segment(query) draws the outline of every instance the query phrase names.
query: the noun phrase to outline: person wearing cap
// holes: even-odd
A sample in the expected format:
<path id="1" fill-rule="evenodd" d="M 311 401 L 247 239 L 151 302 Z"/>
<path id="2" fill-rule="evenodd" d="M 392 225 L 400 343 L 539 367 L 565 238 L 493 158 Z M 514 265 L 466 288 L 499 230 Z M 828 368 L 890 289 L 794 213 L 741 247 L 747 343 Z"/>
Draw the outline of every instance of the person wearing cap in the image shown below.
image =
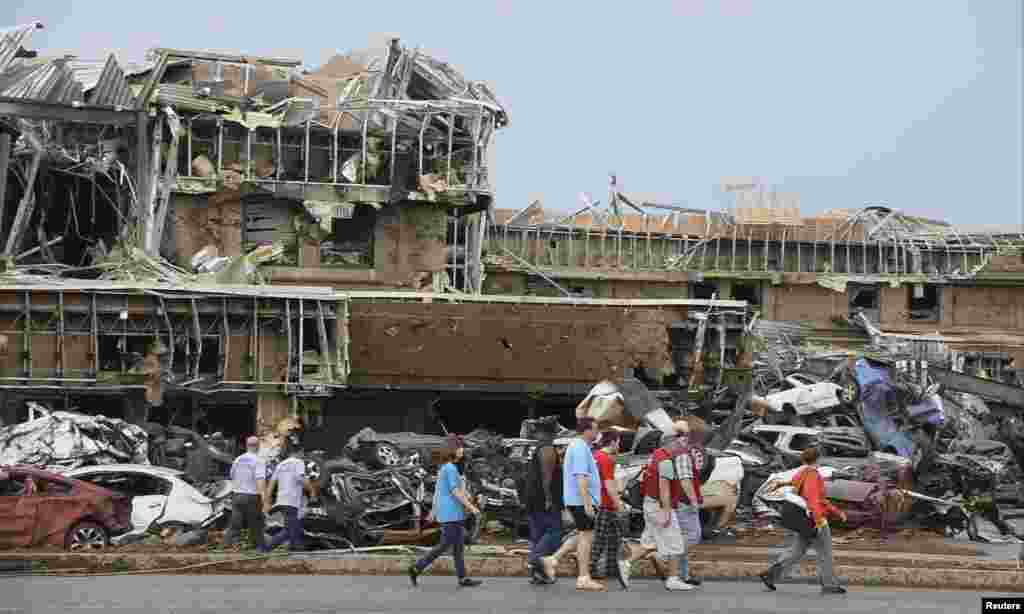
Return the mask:
<path id="1" fill-rule="evenodd" d="M 657 560 L 669 566 L 669 571 L 665 576 L 665 588 L 670 591 L 689 591 L 696 588 L 679 578 L 682 563 L 686 560 L 686 542 L 678 521 L 677 511 L 682 502 L 684 490 L 674 458 L 680 451 L 677 432 L 665 432 L 661 438 L 660 446 L 652 455 L 650 461 L 644 470 L 641 485 L 645 526 L 640 543 L 640 548 L 635 549 L 630 559 L 631 564 L 643 559 L 656 551 Z"/>
<path id="2" fill-rule="evenodd" d="M 299 445 L 292 445 L 288 458 L 276 467 L 267 489 L 267 496 L 264 500 L 264 514 L 270 514 L 273 509 L 279 510 L 285 518 L 285 528 L 273 538 L 263 551 L 268 552 L 288 541 L 290 551 L 300 551 L 302 547 L 303 530 L 302 521 L 305 511 L 306 493 L 316 495 L 315 486 L 306 476 L 305 454 Z M 276 504 L 272 509 L 270 495 L 276 491 Z"/>
<path id="3" fill-rule="evenodd" d="M 463 439 L 456 435 L 450 435 L 441 456 L 442 465 L 435 486 L 435 502 L 432 514 L 441 525 L 442 529 L 441 542 L 426 555 L 408 568 L 407 572 L 413 586 L 417 586 L 419 577 L 434 561 L 448 550 L 452 550 L 459 587 L 475 587 L 481 585 L 481 581 L 469 578 L 466 571 L 464 557 L 466 512 L 479 517 L 480 512 L 468 495 L 462 478 L 459 474 L 456 464 L 463 459 L 465 453 Z"/>
<path id="4" fill-rule="evenodd" d="M 623 589 L 629 589 L 629 563 L 621 559 L 623 548 L 623 536 L 621 520 L 622 504 L 620 484 L 615 477 L 615 460 L 620 448 L 620 433 L 616 431 L 604 431 L 600 436 L 595 445 L 594 457 L 601 477 L 601 503 L 596 517 L 594 544 L 592 550 L 591 563 L 592 577 L 603 578 L 617 577 Z"/>
<path id="5" fill-rule="evenodd" d="M 578 569 L 577 590 L 586 591 L 603 591 L 607 588 L 602 584 L 593 580 L 590 573 L 590 567 L 596 515 L 601 489 L 601 478 L 591 448 L 597 434 L 595 419 L 588 417 L 578 418 L 576 429 L 577 435 L 567 449 L 563 466 L 563 501 L 572 517 L 577 530 L 576 547 Z M 554 557 L 545 557 L 542 561 L 546 577 L 555 578 L 558 552 Z"/>
<path id="6" fill-rule="evenodd" d="M 246 441 L 246 452 L 236 458 L 231 467 L 230 476 L 233 488 L 232 511 L 230 523 L 223 540 L 224 547 L 233 547 L 242 529 L 247 528 L 256 547 L 262 550 L 265 546 L 264 519 L 262 502 L 266 499 L 266 463 L 258 454 L 259 448 L 259 439 L 255 436 L 249 436 Z"/>

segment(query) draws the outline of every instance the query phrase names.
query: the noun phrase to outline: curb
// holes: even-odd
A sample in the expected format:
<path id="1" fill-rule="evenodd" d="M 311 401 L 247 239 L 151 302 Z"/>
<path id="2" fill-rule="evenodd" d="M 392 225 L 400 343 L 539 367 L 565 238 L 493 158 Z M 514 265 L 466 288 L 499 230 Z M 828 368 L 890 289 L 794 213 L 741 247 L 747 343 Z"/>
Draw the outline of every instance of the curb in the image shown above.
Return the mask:
<path id="1" fill-rule="evenodd" d="M 213 575 L 244 574 L 375 575 L 404 577 L 412 556 L 322 555 L 304 553 L 264 557 L 241 557 L 230 555 L 93 554 L 24 554 L 0 555 L 0 569 L 12 575 L 35 573 L 51 575 L 129 574 L 206 574 Z M 942 567 L 908 567 L 879 561 L 861 565 L 844 564 L 837 556 L 835 573 L 847 585 L 953 589 L 981 591 L 1024 592 L 1024 571 L 994 569 L 991 560 L 979 568 L 954 559 Z M 732 581 L 757 581 L 757 575 L 767 567 L 768 559 L 758 562 L 723 560 L 702 560 L 698 558 L 689 562 L 694 573 L 709 580 Z M 526 577 L 525 561 L 518 556 L 478 557 L 466 559 L 467 572 L 476 577 Z M 804 560 L 787 583 L 816 583 L 816 567 L 813 560 Z M 455 574 L 451 557 L 441 557 L 435 563 L 426 575 L 449 576 Z M 652 566 L 646 561 L 635 567 L 634 579 L 654 579 Z M 559 577 L 571 577 L 576 573 L 572 561 L 563 561 L 559 571 Z"/>

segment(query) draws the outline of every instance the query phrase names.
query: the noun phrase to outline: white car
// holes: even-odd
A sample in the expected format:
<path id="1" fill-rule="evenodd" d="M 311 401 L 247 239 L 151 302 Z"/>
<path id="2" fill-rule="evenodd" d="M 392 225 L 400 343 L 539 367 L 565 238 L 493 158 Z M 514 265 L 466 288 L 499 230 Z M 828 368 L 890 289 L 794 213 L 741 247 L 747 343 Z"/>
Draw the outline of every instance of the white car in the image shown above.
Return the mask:
<path id="1" fill-rule="evenodd" d="M 213 498 L 203 495 L 182 471 L 157 466 L 132 464 L 120 465 L 85 466 L 65 473 L 67 477 L 89 482 L 132 497 L 132 533 L 144 532 L 151 527 L 184 529 L 198 526 L 228 504 L 227 497 L 231 490 L 230 482 L 222 483 Z"/>
<path id="2" fill-rule="evenodd" d="M 854 402 L 851 391 L 832 382 L 820 381 L 802 374 L 794 374 L 785 378 L 784 384 L 786 389 L 760 398 L 774 411 L 795 416 L 805 416 L 836 407 L 840 405 Z"/>

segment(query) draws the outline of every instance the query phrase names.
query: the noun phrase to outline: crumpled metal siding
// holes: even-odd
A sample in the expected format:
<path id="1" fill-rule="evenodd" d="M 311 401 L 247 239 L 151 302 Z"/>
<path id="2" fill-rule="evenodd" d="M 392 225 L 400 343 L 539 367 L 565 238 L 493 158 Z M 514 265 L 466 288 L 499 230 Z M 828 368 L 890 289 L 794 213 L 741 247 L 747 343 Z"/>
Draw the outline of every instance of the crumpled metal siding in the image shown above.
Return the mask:
<path id="1" fill-rule="evenodd" d="M 5 71 L 15 63 L 17 53 L 28 41 L 36 30 L 43 27 L 42 22 L 34 22 L 18 26 L 0 31 L 0 72 Z"/>
<path id="2" fill-rule="evenodd" d="M 64 104 L 71 104 L 77 102 L 84 102 L 82 85 L 75 79 L 74 73 L 66 60 L 54 60 L 38 66 L 29 74 L 0 92 L 1 96 Z"/>
<path id="3" fill-rule="evenodd" d="M 112 53 L 103 64 L 101 69 L 99 62 L 81 61 L 73 61 L 71 65 L 77 80 L 88 94 L 89 103 L 93 105 L 121 107 L 128 107 L 134 104 L 134 96 L 129 87 L 126 73 L 119 64 Z"/>

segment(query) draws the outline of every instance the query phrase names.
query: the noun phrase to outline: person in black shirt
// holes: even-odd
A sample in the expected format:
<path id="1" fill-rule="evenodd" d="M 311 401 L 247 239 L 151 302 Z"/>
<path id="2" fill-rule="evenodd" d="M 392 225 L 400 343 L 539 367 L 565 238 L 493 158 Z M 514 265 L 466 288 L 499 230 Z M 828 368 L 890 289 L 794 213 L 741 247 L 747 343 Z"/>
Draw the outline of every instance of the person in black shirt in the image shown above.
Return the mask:
<path id="1" fill-rule="evenodd" d="M 554 578 L 548 577 L 541 562 L 541 558 L 552 554 L 559 548 L 562 534 L 561 519 L 563 504 L 561 461 L 553 443 L 556 433 L 554 424 L 541 422 L 538 426 L 537 436 L 540 441 L 528 466 L 523 487 L 524 504 L 528 516 L 530 549 L 528 560 L 531 576 L 531 583 L 549 584 L 554 582 Z"/>

